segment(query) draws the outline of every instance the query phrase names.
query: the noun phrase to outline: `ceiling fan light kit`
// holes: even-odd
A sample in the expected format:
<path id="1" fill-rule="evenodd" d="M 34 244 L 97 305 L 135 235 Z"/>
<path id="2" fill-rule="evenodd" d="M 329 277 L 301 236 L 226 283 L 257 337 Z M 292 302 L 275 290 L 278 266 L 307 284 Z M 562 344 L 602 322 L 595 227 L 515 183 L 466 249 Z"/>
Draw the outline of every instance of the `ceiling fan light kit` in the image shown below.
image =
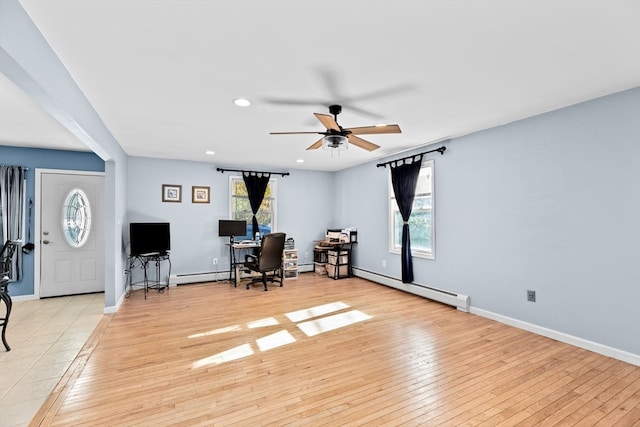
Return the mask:
<path id="1" fill-rule="evenodd" d="M 341 135 L 328 135 L 323 138 L 322 143 L 322 148 L 325 150 L 331 150 L 346 151 L 348 148 L 348 137 Z"/>
<path id="2" fill-rule="evenodd" d="M 272 135 L 293 134 L 317 134 L 324 135 L 322 138 L 307 148 L 307 150 L 317 149 L 321 147 L 326 150 L 335 151 L 344 151 L 348 149 L 349 143 L 368 151 L 372 151 L 381 147 L 357 136 L 357 134 L 373 134 L 396 133 L 401 133 L 400 127 L 396 124 L 386 125 L 378 125 L 362 127 L 348 128 L 344 128 L 337 123 L 337 115 L 341 113 L 342 109 L 341 105 L 331 105 L 329 108 L 331 115 L 317 113 L 313 113 L 316 117 L 325 127 L 327 131 L 319 132 L 271 132 Z"/>

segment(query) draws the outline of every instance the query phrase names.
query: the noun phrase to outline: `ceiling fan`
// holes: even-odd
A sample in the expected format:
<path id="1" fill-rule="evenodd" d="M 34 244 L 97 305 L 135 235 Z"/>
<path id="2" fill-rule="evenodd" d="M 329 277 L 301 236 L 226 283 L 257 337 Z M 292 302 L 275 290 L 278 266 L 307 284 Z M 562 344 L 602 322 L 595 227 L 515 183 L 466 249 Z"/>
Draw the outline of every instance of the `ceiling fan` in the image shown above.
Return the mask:
<path id="1" fill-rule="evenodd" d="M 355 135 L 370 134 L 401 133 L 400 127 L 396 124 L 367 126 L 363 127 L 344 128 L 337 123 L 337 115 L 341 113 L 342 109 L 341 105 L 332 105 L 328 107 L 331 115 L 314 113 L 316 117 L 325 127 L 327 131 L 321 132 L 271 132 L 270 135 L 299 134 L 319 134 L 324 136 L 306 149 L 309 150 L 316 149 L 323 146 L 329 149 L 347 149 L 347 142 L 371 152 L 381 147 Z"/>
<path id="2" fill-rule="evenodd" d="M 354 95 L 347 94 L 343 88 L 345 82 L 344 77 L 337 71 L 323 65 L 314 69 L 314 73 L 320 78 L 325 96 L 321 98 L 292 98 L 264 97 L 262 100 L 268 103 L 276 105 L 308 105 L 328 107 L 333 104 L 339 104 L 351 113 L 364 117 L 376 120 L 380 120 L 384 117 L 376 112 L 361 108 L 358 104 L 362 101 L 370 100 L 383 97 L 395 96 L 407 92 L 415 91 L 416 87 L 412 84 L 405 83 L 361 93 Z"/>

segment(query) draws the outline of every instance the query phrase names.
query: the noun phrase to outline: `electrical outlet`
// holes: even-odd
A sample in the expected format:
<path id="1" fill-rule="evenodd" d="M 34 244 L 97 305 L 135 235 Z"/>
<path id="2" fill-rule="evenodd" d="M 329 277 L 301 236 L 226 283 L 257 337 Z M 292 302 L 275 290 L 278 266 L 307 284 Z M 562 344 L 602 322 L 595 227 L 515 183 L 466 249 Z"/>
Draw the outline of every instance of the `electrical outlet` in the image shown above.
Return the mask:
<path id="1" fill-rule="evenodd" d="M 213 265 L 218 265 L 218 258 L 213 258 Z"/>
<path id="2" fill-rule="evenodd" d="M 123 270 L 123 275 L 127 275 L 128 274 L 128 270 L 126 269 Z"/>
<path id="3" fill-rule="evenodd" d="M 386 261 L 384 258 L 382 261 L 382 267 L 385 268 L 386 268 Z"/>
<path id="4" fill-rule="evenodd" d="M 307 252 L 306 251 L 304 255 L 306 259 L 307 258 L 309 257 L 309 253 Z"/>
<path id="5" fill-rule="evenodd" d="M 536 291 L 532 290 L 527 290 L 527 301 L 532 302 L 536 302 Z"/>

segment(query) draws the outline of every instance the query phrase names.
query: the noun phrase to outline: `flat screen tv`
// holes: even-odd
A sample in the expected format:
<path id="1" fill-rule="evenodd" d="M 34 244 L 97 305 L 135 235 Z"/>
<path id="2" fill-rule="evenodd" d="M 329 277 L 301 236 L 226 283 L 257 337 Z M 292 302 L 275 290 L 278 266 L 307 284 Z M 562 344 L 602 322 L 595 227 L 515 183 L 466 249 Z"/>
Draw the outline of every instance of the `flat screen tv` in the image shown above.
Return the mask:
<path id="1" fill-rule="evenodd" d="M 227 236 L 231 237 L 236 236 L 244 236 L 246 233 L 246 221 L 242 220 L 229 220 L 219 219 L 219 236 Z"/>
<path id="2" fill-rule="evenodd" d="M 130 256 L 136 256 L 150 254 L 166 254 L 170 249 L 170 224 L 167 222 L 145 222 L 143 223 L 130 223 Z"/>

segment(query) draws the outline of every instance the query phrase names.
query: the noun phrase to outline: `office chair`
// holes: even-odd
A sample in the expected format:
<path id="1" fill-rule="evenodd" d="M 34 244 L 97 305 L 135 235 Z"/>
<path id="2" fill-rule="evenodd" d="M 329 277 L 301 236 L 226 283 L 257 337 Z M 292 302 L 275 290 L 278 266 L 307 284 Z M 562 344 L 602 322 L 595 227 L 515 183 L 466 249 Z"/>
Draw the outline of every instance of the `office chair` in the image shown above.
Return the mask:
<path id="1" fill-rule="evenodd" d="M 9 274 L 10 275 L 12 259 L 21 242 L 18 240 L 10 240 L 5 243 L 0 251 L 0 301 L 5 302 L 6 310 L 4 317 L 0 317 L 1 335 L 2 342 L 5 347 L 6 351 L 10 351 L 11 349 L 6 340 L 6 328 L 8 324 L 12 306 L 12 300 L 8 292 L 8 287 L 10 280 Z"/>
<path id="2" fill-rule="evenodd" d="M 276 282 L 276 273 L 279 273 L 279 282 L 281 287 L 283 286 L 282 267 L 282 259 L 286 234 L 284 233 L 271 233 L 266 235 L 262 238 L 260 252 L 256 255 L 249 254 L 245 255 L 245 261 L 244 265 L 247 272 L 255 271 L 261 273 L 261 277 L 254 279 L 246 285 L 246 290 L 255 283 L 262 282 L 264 286 L 264 290 L 267 291 L 267 281 Z M 273 273 L 268 277 L 267 273 Z"/>

